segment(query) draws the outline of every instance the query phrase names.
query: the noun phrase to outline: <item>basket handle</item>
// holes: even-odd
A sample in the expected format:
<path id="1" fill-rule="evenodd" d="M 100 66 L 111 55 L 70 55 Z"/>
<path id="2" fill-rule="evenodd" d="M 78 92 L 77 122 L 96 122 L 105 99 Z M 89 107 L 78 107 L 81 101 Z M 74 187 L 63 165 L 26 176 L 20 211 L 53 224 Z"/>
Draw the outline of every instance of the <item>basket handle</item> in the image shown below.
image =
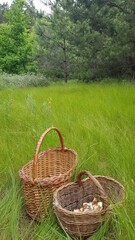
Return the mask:
<path id="1" fill-rule="evenodd" d="M 82 183 L 81 181 L 81 177 L 82 175 L 86 175 L 88 176 L 91 181 L 92 179 L 92 181 L 96 187 L 98 187 L 99 190 L 101 194 L 101 196 L 104 201 L 105 206 L 109 205 L 108 204 L 108 198 L 105 191 L 102 186 L 99 182 L 89 171 L 83 170 L 82 171 L 81 170 L 77 176 L 75 183 L 77 183 L 80 187 Z"/>
<path id="2" fill-rule="evenodd" d="M 61 145 L 61 149 L 64 150 L 64 143 L 63 138 L 58 128 L 54 127 L 50 127 L 52 128 L 48 128 L 41 136 L 36 146 L 35 155 L 34 154 L 33 169 L 33 178 L 34 180 L 37 176 L 37 163 L 39 150 L 43 141 L 43 140 L 48 133 L 53 130 L 54 130 L 58 133 Z"/>

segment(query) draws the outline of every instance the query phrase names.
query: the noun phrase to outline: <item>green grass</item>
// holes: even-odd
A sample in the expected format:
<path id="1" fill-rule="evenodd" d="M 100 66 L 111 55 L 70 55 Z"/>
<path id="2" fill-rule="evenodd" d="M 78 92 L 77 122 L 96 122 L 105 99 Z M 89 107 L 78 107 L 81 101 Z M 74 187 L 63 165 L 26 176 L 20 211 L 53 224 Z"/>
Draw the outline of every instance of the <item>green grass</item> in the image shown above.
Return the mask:
<path id="1" fill-rule="evenodd" d="M 72 148 L 79 154 L 79 164 L 77 168 L 77 172 L 82 169 L 88 170 L 93 174 L 98 174 L 111 176 L 123 184 L 126 190 L 126 200 L 122 208 L 116 210 L 118 220 L 114 214 L 114 219 L 105 223 L 96 234 L 91 237 L 92 240 L 116 239 L 120 240 L 135 239 L 135 187 L 133 183 L 135 180 L 135 85 L 126 83 L 121 85 L 115 84 L 94 84 L 88 85 L 78 84 L 70 84 L 58 86 L 52 86 L 45 88 L 11 89 L 7 89 L 0 91 L 0 163 L 1 174 L 0 185 L 1 190 L 0 197 L 0 239 L 5 240 L 28 240 L 70 239 L 59 226 L 53 213 L 50 213 L 50 217 L 43 220 L 39 225 L 29 219 L 24 210 L 22 191 L 18 171 L 23 165 L 33 158 L 36 144 L 41 134 L 50 126 L 55 126 L 59 128 L 65 141 L 65 146 Z M 43 148 L 54 147 L 59 146 L 59 141 L 56 133 L 50 133 L 43 142 Z"/>

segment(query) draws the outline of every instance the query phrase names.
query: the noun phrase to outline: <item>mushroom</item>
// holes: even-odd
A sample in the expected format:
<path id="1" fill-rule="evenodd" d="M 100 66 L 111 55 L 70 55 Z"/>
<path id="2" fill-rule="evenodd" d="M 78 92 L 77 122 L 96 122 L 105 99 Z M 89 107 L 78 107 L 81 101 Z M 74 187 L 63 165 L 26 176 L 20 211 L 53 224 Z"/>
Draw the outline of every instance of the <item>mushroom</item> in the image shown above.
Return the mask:
<path id="1" fill-rule="evenodd" d="M 102 202 L 98 202 L 98 206 L 99 208 L 103 208 L 103 203 Z"/>
<path id="2" fill-rule="evenodd" d="M 81 211 L 78 209 L 74 209 L 73 212 L 78 213 Z"/>

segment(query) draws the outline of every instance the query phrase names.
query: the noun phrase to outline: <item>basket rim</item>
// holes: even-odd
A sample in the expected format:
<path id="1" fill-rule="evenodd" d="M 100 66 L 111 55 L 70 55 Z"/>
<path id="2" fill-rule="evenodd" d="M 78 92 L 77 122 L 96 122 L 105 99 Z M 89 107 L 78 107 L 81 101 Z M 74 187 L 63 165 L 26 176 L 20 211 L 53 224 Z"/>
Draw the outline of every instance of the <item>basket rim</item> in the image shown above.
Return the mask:
<path id="1" fill-rule="evenodd" d="M 78 184 L 74 182 L 70 182 L 72 183 L 69 183 L 65 185 L 60 187 L 56 190 L 55 191 L 53 195 L 53 207 L 57 209 L 59 210 L 57 211 L 65 212 L 65 214 L 72 215 L 82 216 L 83 214 L 83 216 L 88 215 L 86 216 L 91 215 L 93 216 L 97 215 L 101 214 L 101 215 L 105 213 L 107 211 L 113 210 L 112 209 L 113 204 L 109 204 L 107 208 L 97 213 L 93 212 L 78 212 L 80 213 L 76 212 L 70 211 L 62 207 L 60 203 L 59 203 L 57 198 L 58 192 L 65 188 L 74 184 Z M 111 177 L 102 175 L 92 175 L 96 178 L 104 178 L 108 180 L 110 180 L 114 182 L 119 185 L 122 189 L 124 194 L 123 193 L 124 197 L 123 200 L 119 201 L 118 204 L 124 200 L 125 196 L 125 189 L 123 185 L 116 180 Z M 81 181 L 84 182 L 88 180 L 90 178 L 86 178 Z"/>
<path id="2" fill-rule="evenodd" d="M 39 153 L 39 157 L 42 153 L 46 152 L 47 153 L 53 151 L 62 151 L 60 152 L 66 151 L 64 152 L 68 151 L 72 152 L 75 156 L 75 159 L 74 159 L 72 167 L 68 169 L 68 170 L 63 173 L 61 173 L 58 175 L 54 175 L 49 177 L 41 178 L 36 178 L 34 179 L 27 174 L 25 174 L 24 168 L 31 163 L 33 163 L 34 159 L 34 158 L 32 159 L 28 162 L 20 169 L 19 170 L 19 174 L 20 178 L 26 181 L 29 181 L 34 184 L 35 183 L 36 183 L 40 182 L 42 186 L 42 182 L 49 180 L 50 181 L 54 181 L 57 177 L 57 179 L 59 178 L 60 179 L 61 177 L 66 175 L 72 171 L 74 170 L 77 165 L 78 161 L 78 155 L 76 151 L 70 148 L 64 147 L 64 149 L 63 149 L 60 147 L 56 147 L 54 148 L 50 148 L 46 150 L 44 150 L 40 152 Z"/>

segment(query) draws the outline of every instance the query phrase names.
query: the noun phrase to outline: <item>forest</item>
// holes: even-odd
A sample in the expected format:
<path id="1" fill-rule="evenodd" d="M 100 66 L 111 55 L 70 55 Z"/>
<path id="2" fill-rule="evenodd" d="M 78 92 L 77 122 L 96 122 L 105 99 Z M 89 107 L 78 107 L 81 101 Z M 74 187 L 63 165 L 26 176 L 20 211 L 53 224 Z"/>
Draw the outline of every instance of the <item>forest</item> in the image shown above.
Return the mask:
<path id="1" fill-rule="evenodd" d="M 71 79 L 86 82 L 100 81 L 105 78 L 115 78 L 121 80 L 123 79 L 134 80 L 135 74 L 135 26 L 134 22 L 135 10 L 135 2 L 131 0 L 84 0 L 58 0 L 54 1 L 48 0 L 42 2 L 50 7 L 51 13 L 46 15 L 44 11 L 39 11 L 35 8 L 32 0 L 14 0 L 10 6 L 5 3 L 0 5 L 0 67 L 1 73 L 22 75 L 29 74 L 33 76 L 40 75 L 39 80 L 35 85 L 44 85 L 53 79 L 58 81 L 63 80 L 66 82 Z"/>

